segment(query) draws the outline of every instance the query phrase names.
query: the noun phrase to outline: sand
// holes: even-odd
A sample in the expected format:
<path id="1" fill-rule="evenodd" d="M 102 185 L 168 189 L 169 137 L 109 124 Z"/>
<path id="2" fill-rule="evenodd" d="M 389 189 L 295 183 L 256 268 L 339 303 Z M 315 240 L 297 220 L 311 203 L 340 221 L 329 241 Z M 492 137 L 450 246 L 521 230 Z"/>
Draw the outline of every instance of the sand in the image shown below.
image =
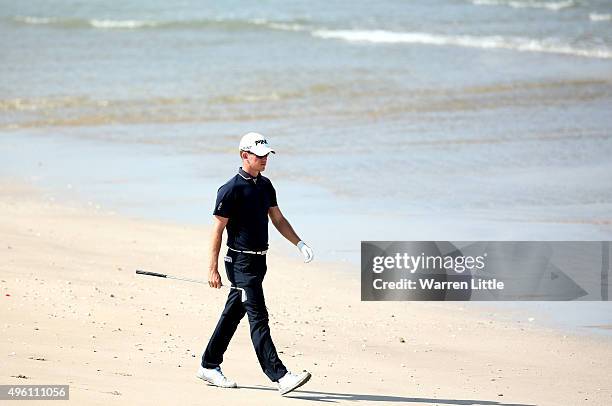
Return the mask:
<path id="1" fill-rule="evenodd" d="M 2 181 L 0 185 L 0 384 L 70 384 L 70 402 L 60 401 L 52 404 L 104 405 L 111 404 L 156 404 L 273 405 L 326 403 L 372 405 L 406 404 L 419 405 L 612 405 L 612 339 L 602 336 L 588 336 L 548 329 L 525 321 L 500 320 L 463 303 L 360 302 L 358 270 L 348 271 L 338 264 L 316 262 L 303 264 L 296 249 L 295 255 L 283 257 L 279 248 L 272 247 L 265 287 L 273 337 L 284 363 L 292 370 L 308 369 L 314 375 L 309 383 L 285 399 L 259 368 L 244 319 L 222 363 L 225 374 L 237 381 L 240 389 L 221 389 L 209 386 L 194 377 L 201 355 L 228 294 L 202 285 L 134 275 L 138 268 L 196 278 L 206 278 L 207 227 L 187 226 L 128 218 L 99 209 L 51 202 L 39 192 L 16 182 Z"/>

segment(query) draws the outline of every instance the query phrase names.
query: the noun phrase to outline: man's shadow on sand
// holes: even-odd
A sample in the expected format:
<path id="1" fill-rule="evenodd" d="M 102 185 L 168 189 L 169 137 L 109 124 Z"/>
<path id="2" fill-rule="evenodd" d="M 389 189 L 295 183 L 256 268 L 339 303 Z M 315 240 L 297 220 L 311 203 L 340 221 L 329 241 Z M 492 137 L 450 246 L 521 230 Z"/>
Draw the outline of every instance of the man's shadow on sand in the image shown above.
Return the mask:
<path id="1" fill-rule="evenodd" d="M 532 404 L 504 403 L 495 401 L 464 399 L 450 399 L 428 398 L 418 398 L 394 396 L 347 393 L 339 393 L 312 391 L 297 390 L 284 397 L 289 398 L 312 401 L 336 403 L 340 401 L 389 402 L 418 403 L 425 403 L 451 405 L 473 405 L 496 406 L 537 406 Z M 239 386 L 240 389 L 262 390 L 278 392 L 276 388 L 261 386 Z"/>

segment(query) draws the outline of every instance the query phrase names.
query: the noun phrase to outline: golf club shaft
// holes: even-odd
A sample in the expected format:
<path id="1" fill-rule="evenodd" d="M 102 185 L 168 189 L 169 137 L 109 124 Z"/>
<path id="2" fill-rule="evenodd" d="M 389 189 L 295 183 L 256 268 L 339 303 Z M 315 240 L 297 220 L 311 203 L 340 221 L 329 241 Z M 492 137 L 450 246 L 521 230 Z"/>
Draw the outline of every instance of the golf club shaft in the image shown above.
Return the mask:
<path id="1" fill-rule="evenodd" d="M 166 275 L 166 278 L 190 282 L 205 284 L 208 284 L 208 281 L 201 280 L 197 279 L 193 279 L 178 277 L 170 275 Z"/>
<path id="2" fill-rule="evenodd" d="M 172 279 L 190 282 L 204 284 L 208 284 L 208 282 L 200 279 L 194 279 L 179 277 L 171 275 L 158 273 L 154 272 L 140 270 L 136 270 L 136 274 L 143 275 L 159 277 L 163 278 Z M 242 302 L 246 301 L 246 293 L 244 289 L 232 286 L 228 286 L 222 285 L 222 287 L 231 289 L 235 289 L 241 291 Z"/>
<path id="3" fill-rule="evenodd" d="M 208 284 L 208 281 L 206 281 L 199 279 L 194 279 L 179 277 L 171 275 L 153 272 L 140 270 L 136 270 L 136 274 L 151 276 L 159 277 L 163 278 L 179 280 L 190 282 L 205 284 Z"/>

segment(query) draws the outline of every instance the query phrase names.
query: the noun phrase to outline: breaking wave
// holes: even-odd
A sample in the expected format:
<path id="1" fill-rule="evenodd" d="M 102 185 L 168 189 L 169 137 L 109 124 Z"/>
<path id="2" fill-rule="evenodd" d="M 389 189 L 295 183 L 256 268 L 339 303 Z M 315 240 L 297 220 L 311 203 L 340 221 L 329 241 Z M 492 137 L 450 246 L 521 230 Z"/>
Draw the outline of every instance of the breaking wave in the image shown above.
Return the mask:
<path id="1" fill-rule="evenodd" d="M 272 21 L 265 19 L 227 19 L 221 18 L 175 21 L 91 19 L 78 19 L 45 17 L 19 16 L 11 19 L 15 22 L 28 25 L 45 25 L 64 29 L 85 28 L 109 30 L 172 29 L 218 29 L 234 31 L 259 29 L 281 31 L 306 32 L 316 38 L 342 40 L 350 42 L 363 42 L 385 44 L 415 44 L 465 47 L 487 49 L 505 49 L 519 51 L 548 53 L 607 59 L 612 57 L 612 48 L 604 45 L 593 46 L 585 45 L 577 45 L 558 38 L 548 38 L 538 39 L 526 37 L 493 35 L 487 36 L 434 34 L 421 32 L 402 32 L 383 30 L 334 30 L 323 28 L 316 28 L 305 20 Z M 537 5 L 545 4 L 551 7 L 559 7 L 563 4 L 574 3 L 571 1 L 548 3 L 532 1 L 516 1 L 504 4 L 514 3 Z M 611 14 L 593 14 L 589 15 L 592 21 L 610 21 Z M 485 4 L 502 3 L 502 0 L 472 0 Z"/>
<path id="2" fill-rule="evenodd" d="M 271 21 L 264 19 L 236 19 L 214 18 L 208 19 L 163 21 L 124 19 L 126 20 L 103 19 L 64 18 L 48 17 L 18 16 L 11 19 L 17 23 L 27 25 L 45 25 L 57 28 L 73 29 L 78 28 L 89 28 L 111 30 L 164 29 L 205 29 L 209 28 L 242 29 L 256 28 L 261 27 L 275 30 L 292 31 L 302 31 L 307 30 L 306 22 L 302 20 L 276 21 Z"/>
<path id="3" fill-rule="evenodd" d="M 554 11 L 558 11 L 576 6 L 576 2 L 572 0 L 547 2 L 545 1 L 527 0 L 472 0 L 472 3 L 476 5 L 508 6 L 514 8 L 527 8 L 544 9 Z"/>
<path id="4" fill-rule="evenodd" d="M 606 14 L 590 13 L 589 16 L 590 20 L 595 22 L 608 21 L 612 21 L 612 14 Z"/>
<path id="5" fill-rule="evenodd" d="M 382 30 L 317 30 L 312 32 L 313 36 L 325 39 L 335 39 L 353 42 L 362 42 L 388 44 L 417 44 L 447 46 L 455 46 L 486 49 L 505 49 L 519 51 L 536 52 L 571 55 L 594 58 L 612 58 L 612 49 L 606 47 L 592 48 L 575 46 L 554 38 L 542 39 L 536 39 L 525 37 L 503 36 L 446 35 L 414 32 L 397 32 Z"/>

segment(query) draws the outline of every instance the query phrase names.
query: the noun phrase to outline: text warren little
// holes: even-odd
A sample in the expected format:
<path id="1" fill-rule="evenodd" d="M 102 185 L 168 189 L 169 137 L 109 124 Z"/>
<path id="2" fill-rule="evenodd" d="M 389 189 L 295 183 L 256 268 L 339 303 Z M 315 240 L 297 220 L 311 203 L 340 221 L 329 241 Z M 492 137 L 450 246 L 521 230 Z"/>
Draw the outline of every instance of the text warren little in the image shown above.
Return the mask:
<path id="1" fill-rule="evenodd" d="M 385 281 L 378 279 L 373 280 L 373 285 L 374 289 L 379 290 L 391 289 L 392 290 L 414 290 L 418 289 L 431 290 L 481 290 L 504 290 L 504 282 L 494 279 L 471 279 L 470 284 L 466 281 L 437 281 L 432 278 L 418 278 L 418 285 L 416 280 L 403 279 L 396 281 Z"/>

